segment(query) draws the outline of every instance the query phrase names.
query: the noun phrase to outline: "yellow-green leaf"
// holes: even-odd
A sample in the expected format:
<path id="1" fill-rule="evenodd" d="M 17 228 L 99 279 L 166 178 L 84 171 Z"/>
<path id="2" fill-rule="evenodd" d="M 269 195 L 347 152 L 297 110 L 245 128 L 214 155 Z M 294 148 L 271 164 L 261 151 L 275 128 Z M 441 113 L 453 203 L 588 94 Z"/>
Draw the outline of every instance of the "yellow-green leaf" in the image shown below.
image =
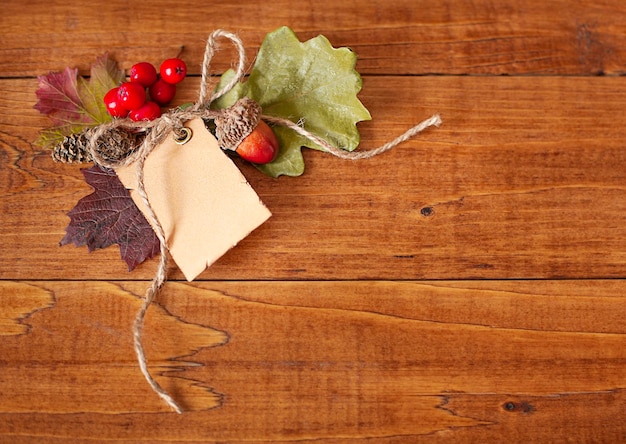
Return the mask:
<path id="1" fill-rule="evenodd" d="M 106 54 L 98 58 L 91 68 L 89 80 L 80 77 L 78 83 L 78 92 L 86 112 L 90 117 L 94 123 L 98 124 L 110 121 L 111 117 L 107 111 L 103 99 L 106 94 L 109 90 L 118 86 L 124 81 L 125 77 L 124 71 L 119 69 L 116 62 L 110 58 Z"/>

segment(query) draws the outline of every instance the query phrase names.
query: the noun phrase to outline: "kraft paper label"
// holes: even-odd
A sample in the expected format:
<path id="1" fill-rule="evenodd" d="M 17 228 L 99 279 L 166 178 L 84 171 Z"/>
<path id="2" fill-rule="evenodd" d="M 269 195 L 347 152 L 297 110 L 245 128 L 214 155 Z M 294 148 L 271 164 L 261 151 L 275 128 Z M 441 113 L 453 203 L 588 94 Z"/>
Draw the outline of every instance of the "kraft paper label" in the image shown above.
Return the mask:
<path id="1" fill-rule="evenodd" d="M 197 118 L 185 123 L 192 132 L 190 140 L 182 145 L 177 144 L 171 134 L 151 152 L 144 164 L 144 185 L 151 205 L 164 231 L 166 241 L 172 257 L 189 282 L 194 279 L 221 256 L 269 218 L 271 214 L 236 166 L 219 147 L 216 138 L 206 129 L 202 120 Z M 136 165 L 116 168 L 119 179 L 131 192 L 131 197 L 148 220 L 144 203 L 136 191 L 137 187 Z"/>

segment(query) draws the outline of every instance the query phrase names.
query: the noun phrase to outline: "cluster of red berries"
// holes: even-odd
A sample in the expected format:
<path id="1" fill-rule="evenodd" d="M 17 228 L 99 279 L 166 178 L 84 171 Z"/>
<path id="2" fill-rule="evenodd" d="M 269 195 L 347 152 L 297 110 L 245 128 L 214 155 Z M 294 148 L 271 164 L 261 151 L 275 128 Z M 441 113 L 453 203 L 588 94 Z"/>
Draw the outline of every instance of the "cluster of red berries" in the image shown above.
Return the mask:
<path id="1" fill-rule="evenodd" d="M 147 62 L 141 62 L 132 66 L 129 72 L 129 81 L 123 83 L 119 86 L 108 91 L 104 98 L 104 103 L 109 114 L 114 117 L 129 117 L 132 121 L 153 120 L 161 116 L 161 107 L 168 104 L 174 97 L 176 93 L 176 85 L 185 78 L 187 70 L 186 64 L 180 58 L 172 58 L 165 61 L 161 64 L 158 75 L 155 67 Z"/>

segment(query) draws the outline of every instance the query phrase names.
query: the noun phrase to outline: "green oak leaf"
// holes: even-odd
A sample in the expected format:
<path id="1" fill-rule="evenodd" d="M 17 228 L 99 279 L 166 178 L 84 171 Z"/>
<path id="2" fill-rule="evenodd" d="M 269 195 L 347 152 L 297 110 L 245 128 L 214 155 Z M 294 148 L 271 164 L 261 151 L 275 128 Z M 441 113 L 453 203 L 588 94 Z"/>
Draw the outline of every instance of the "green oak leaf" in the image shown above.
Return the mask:
<path id="1" fill-rule="evenodd" d="M 262 106 L 264 114 L 289 119 L 295 122 L 303 122 L 305 128 L 340 148 L 351 151 L 359 145 L 360 137 L 355 123 L 372 118 L 357 96 L 362 86 L 362 80 L 355 68 L 357 55 L 348 48 L 333 48 L 328 40 L 321 35 L 302 43 L 290 28 L 282 27 L 265 37 L 248 80 L 238 84 L 230 91 L 212 104 L 212 108 L 226 108 L 245 95 L 255 100 Z M 297 176 L 303 173 L 305 165 L 300 148 L 304 146 L 318 150 L 322 148 L 289 129 L 282 127 L 273 127 L 282 148 L 276 160 L 268 164 L 256 166 L 263 172 L 273 177 L 282 175 Z M 218 90 L 235 75 L 230 69 L 221 77 Z"/>

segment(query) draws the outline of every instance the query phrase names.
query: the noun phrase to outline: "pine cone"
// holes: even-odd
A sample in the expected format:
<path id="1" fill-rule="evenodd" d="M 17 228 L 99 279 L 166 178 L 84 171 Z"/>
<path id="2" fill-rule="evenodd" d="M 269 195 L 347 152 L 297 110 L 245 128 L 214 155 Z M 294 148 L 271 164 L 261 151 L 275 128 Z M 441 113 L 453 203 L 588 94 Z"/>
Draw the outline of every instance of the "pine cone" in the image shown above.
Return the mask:
<path id="1" fill-rule="evenodd" d="M 52 155 L 53 159 L 58 162 L 69 163 L 83 163 L 92 161 L 92 157 L 87 148 L 88 140 L 84 132 L 78 134 L 74 134 L 64 137 L 63 141 L 53 148 Z"/>
<path id="2" fill-rule="evenodd" d="M 97 148 L 102 158 L 107 161 L 114 162 L 122 160 L 135 150 L 138 145 L 138 136 L 125 131 L 113 129 L 100 138 L 97 143 Z M 84 132 L 67 136 L 53 149 L 52 156 L 55 161 L 66 163 L 82 163 L 94 161 L 88 147 L 90 133 L 91 129 L 84 130 Z"/>
<path id="3" fill-rule="evenodd" d="M 97 143 L 97 150 L 104 160 L 111 162 L 121 161 L 134 151 L 139 145 L 138 137 L 134 134 L 121 130 L 113 129 L 106 134 L 105 136 L 100 138 Z"/>

